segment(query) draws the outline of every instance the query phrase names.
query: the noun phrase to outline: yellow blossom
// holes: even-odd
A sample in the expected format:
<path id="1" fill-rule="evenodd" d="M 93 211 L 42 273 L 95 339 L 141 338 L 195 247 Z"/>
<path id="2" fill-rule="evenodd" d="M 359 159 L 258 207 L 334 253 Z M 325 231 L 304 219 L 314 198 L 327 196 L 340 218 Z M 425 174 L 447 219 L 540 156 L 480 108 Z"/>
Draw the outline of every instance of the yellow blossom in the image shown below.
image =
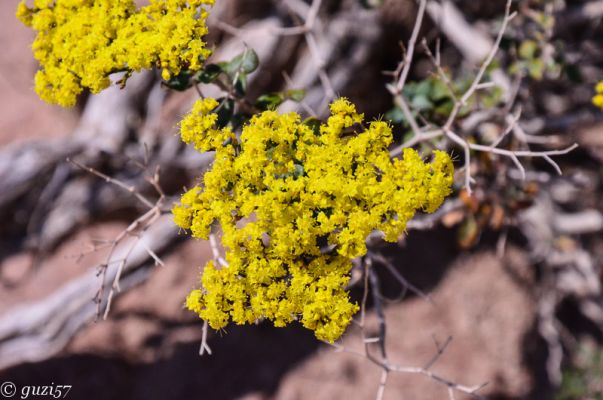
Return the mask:
<path id="1" fill-rule="evenodd" d="M 43 100 L 64 106 L 74 106 L 77 97 L 86 87 L 94 94 L 110 86 L 109 74 L 121 71 L 129 73 L 155 67 L 162 68 L 162 77 L 166 80 L 186 69 L 195 71 L 201 69 L 202 61 L 211 54 L 202 38 L 207 32 L 206 24 L 207 12 L 202 6 L 213 4 L 214 0 L 151 0 L 149 5 L 138 8 L 133 0 L 34 0 L 33 7 L 29 8 L 23 0 L 18 6 L 16 15 L 26 25 L 38 32 L 32 47 L 35 57 L 40 63 L 40 70 L 36 73 L 35 90 Z"/>
<path id="2" fill-rule="evenodd" d="M 414 149 L 405 149 L 402 159 L 390 159 L 388 148 L 392 141 L 391 127 L 384 121 L 375 121 L 362 128 L 363 117 L 347 99 L 339 99 L 331 104 L 331 117 L 316 130 L 301 121 L 297 112 L 281 115 L 274 111 L 266 111 L 253 117 L 243 128 L 239 139 L 227 128 L 218 128 L 215 111 L 219 105 L 214 99 L 198 100 L 181 124 L 182 139 L 201 151 L 215 151 L 215 160 L 211 169 L 204 174 L 201 185 L 188 191 L 173 209 L 174 220 L 182 228 L 191 230 L 193 236 L 207 239 L 212 225 L 217 222 L 222 228 L 222 244 L 226 250 L 227 267 L 217 268 L 211 261 L 205 268 L 202 278 L 202 289 L 193 291 L 187 300 L 186 307 L 197 313 L 215 329 L 223 328 L 231 321 L 237 324 L 253 323 L 267 318 L 279 327 L 295 321 L 312 330 L 319 339 L 332 342 L 342 335 L 359 307 L 350 301 L 345 287 L 349 283 L 352 260 L 367 253 L 365 240 L 375 229 L 384 232 L 385 240 L 394 241 L 404 232 L 407 221 L 419 210 L 431 212 L 437 209 L 451 190 L 453 169 L 450 157 L 445 152 L 435 151 L 432 163 L 425 163 Z"/>
<path id="3" fill-rule="evenodd" d="M 594 105 L 598 107 L 603 109 L 603 80 L 596 85 L 595 89 L 597 94 L 593 97 L 592 101 Z"/>

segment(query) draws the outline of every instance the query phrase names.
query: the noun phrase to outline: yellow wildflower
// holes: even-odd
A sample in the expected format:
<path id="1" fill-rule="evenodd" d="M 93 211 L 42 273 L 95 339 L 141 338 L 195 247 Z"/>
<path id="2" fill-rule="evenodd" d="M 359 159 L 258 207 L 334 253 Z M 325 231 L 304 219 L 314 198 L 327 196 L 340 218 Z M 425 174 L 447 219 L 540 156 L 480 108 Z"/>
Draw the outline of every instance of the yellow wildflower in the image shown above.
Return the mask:
<path id="1" fill-rule="evenodd" d="M 237 324 L 252 323 L 265 317 L 280 327 L 297 320 L 322 340 L 333 342 L 342 335 L 359 307 L 350 301 L 346 291 L 353 259 L 366 254 L 365 240 L 375 230 L 383 230 L 386 240 L 394 241 L 403 233 L 407 222 L 419 210 L 433 212 L 450 192 L 454 169 L 449 156 L 436 150 L 433 163 L 425 163 L 414 149 L 405 149 L 402 159 L 390 160 L 388 148 L 392 141 L 391 127 L 385 122 L 375 120 L 362 129 L 363 117 L 349 101 L 340 98 L 331 104 L 331 117 L 316 130 L 301 122 L 297 113 L 280 115 L 274 111 L 266 111 L 253 117 L 243 128 L 239 139 L 227 128 L 217 128 L 215 110 L 219 106 L 215 100 L 205 99 L 197 102 L 181 124 L 182 139 L 201 151 L 216 151 L 213 167 L 204 174 L 202 185 L 187 192 L 173 210 L 174 220 L 180 227 L 191 230 L 194 237 L 207 238 L 212 224 L 219 223 L 223 232 L 221 240 L 226 252 L 227 267 L 217 268 L 212 262 L 206 265 L 202 278 L 202 292 L 195 290 L 187 300 L 187 308 L 196 312 L 215 329 L 223 328 L 231 321 Z"/>
<path id="2" fill-rule="evenodd" d="M 203 60 L 209 56 L 210 52 L 202 38 L 207 32 L 206 24 L 207 12 L 202 6 L 214 4 L 214 0 L 151 0 L 149 5 L 138 8 L 133 0 L 34 0 L 32 8 L 27 7 L 24 0 L 18 6 L 16 15 L 26 25 L 38 32 L 32 47 L 36 58 L 41 66 L 35 77 L 35 90 L 43 100 L 64 106 L 74 106 L 77 97 L 86 87 L 94 94 L 110 86 L 109 74 L 120 71 L 130 72 L 157 67 L 162 69 L 162 77 L 166 80 L 186 69 L 194 71 L 201 69 Z"/>
<path id="3" fill-rule="evenodd" d="M 603 109 L 603 80 L 596 85 L 595 89 L 597 94 L 593 97 L 592 101 L 594 105 L 598 107 Z"/>

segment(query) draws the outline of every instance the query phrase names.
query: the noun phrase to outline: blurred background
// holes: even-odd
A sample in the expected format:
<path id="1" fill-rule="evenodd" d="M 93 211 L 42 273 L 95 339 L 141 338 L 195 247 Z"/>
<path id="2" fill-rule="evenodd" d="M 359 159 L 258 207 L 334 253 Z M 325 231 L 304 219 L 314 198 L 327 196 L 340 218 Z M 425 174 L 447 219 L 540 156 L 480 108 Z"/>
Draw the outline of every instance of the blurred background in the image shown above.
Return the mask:
<path id="1" fill-rule="evenodd" d="M 19 389 L 28 385 L 73 385 L 67 399 L 373 399 L 378 392 L 381 370 L 365 358 L 341 352 L 317 341 L 312 333 L 298 326 L 276 329 L 268 323 L 209 332 L 210 355 L 199 356 L 203 322 L 182 307 L 186 294 L 198 285 L 199 274 L 212 253 L 208 242 L 188 239 L 174 227 L 168 211 L 179 195 L 211 161 L 211 156 L 187 149 L 178 138 L 176 125 L 198 95 L 196 91 L 167 91 L 154 71 L 134 75 L 122 91 L 116 85 L 96 96 L 82 96 L 76 108 L 64 109 L 43 103 L 32 90 L 37 65 L 29 48 L 35 34 L 13 17 L 19 0 L 3 0 L 0 4 L 0 266 L 0 383 L 10 381 Z M 411 292 L 383 268 L 379 269 L 387 331 L 388 359 L 400 365 L 424 367 L 452 337 L 431 370 L 453 382 L 469 386 L 488 384 L 478 393 L 490 399 L 603 399 L 603 295 L 601 289 L 603 250 L 603 112 L 591 104 L 597 82 L 603 80 L 603 1 L 521 0 L 512 4 L 517 13 L 501 43 L 501 49 L 488 74 L 501 78 L 508 95 L 491 91 L 460 118 L 458 130 L 471 142 L 485 142 L 504 131 L 509 116 L 516 116 L 521 130 L 505 145 L 513 149 L 552 150 L 579 143 L 578 150 L 555 158 L 564 173 L 560 176 L 543 159 L 525 160 L 526 178 L 522 180 L 514 163 L 485 153 L 474 156 L 470 165 L 475 182 L 473 197 L 463 191 L 462 176 L 444 210 L 431 220 L 422 215 L 398 244 L 378 247 L 379 253 L 411 284 L 431 297 L 431 302 Z M 214 61 L 229 60 L 249 46 L 257 52 L 261 67 L 249 79 L 248 98 L 283 89 L 306 89 L 305 105 L 286 101 L 280 110 L 312 110 L 323 117 L 330 92 L 349 97 L 369 119 L 385 116 L 393 121 L 398 141 L 405 139 L 405 122 L 386 87 L 402 57 L 417 16 L 417 4 L 410 0 L 323 0 L 312 33 L 318 55 L 308 45 L 307 35 L 278 35 L 278 28 L 303 25 L 311 5 L 301 0 L 217 0 L 209 24 Z M 429 1 L 405 94 L 421 122 L 438 123 L 450 110 L 450 99 L 437 93 L 437 69 L 420 43 L 423 37 L 460 89 L 473 76 L 495 40 L 505 9 L 505 1 Z M 427 399 L 448 398 L 448 387 L 423 375 L 390 374 L 383 398 Z M 123 259 L 121 287 L 105 320 L 101 317 L 117 267 Z M 149 224 L 146 207 L 116 181 L 155 201 L 157 217 Z M 348 348 L 359 348 L 357 327 L 352 325 L 343 342 Z M 462 149 L 440 141 L 431 146 L 449 149 L 463 167 Z M 376 326 L 378 318 L 373 307 L 366 317 Z M 354 286 L 351 296 L 359 301 L 363 290 Z M 202 86 L 204 95 L 215 95 L 216 88 Z M 158 183 L 166 197 L 160 197 L 154 184 Z M 459 392 L 455 398 L 471 398 Z"/>

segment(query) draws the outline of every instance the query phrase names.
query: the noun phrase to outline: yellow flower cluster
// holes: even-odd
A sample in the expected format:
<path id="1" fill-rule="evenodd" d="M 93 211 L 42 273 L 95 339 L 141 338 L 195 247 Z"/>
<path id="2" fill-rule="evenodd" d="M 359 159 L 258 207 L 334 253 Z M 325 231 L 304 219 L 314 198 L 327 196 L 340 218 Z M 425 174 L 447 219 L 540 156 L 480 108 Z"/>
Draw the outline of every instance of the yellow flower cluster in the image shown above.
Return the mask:
<path id="1" fill-rule="evenodd" d="M 597 94 L 593 97 L 592 101 L 594 105 L 598 107 L 603 109 L 603 80 L 596 85 L 595 89 Z"/>
<path id="2" fill-rule="evenodd" d="M 33 7 L 29 9 L 24 0 L 18 6 L 17 17 L 26 25 L 38 32 L 33 45 L 34 56 L 41 63 L 41 69 L 36 73 L 35 90 L 43 100 L 68 107 L 75 104 L 77 95 L 86 87 L 96 94 L 110 85 L 109 74 L 120 71 L 138 71 L 156 66 L 163 69 L 162 76 L 166 80 L 183 69 L 199 70 L 210 52 L 202 38 L 207 32 L 206 24 L 207 12 L 202 6 L 214 4 L 214 0 L 151 0 L 149 5 L 138 8 L 133 0 L 34 0 Z"/>
<path id="3" fill-rule="evenodd" d="M 219 268 L 210 261 L 206 266 L 201 280 L 203 289 L 195 290 L 187 297 L 186 307 L 197 313 L 215 329 L 222 328 L 232 321 L 238 324 L 251 323 L 266 317 L 279 327 L 297 320 L 322 340 L 333 342 L 343 334 L 358 306 L 350 302 L 346 288 L 353 259 L 366 253 L 365 239 L 373 230 L 381 230 L 388 241 L 395 241 L 417 210 L 434 211 L 449 193 L 453 178 L 453 164 L 447 153 L 436 151 L 432 164 L 425 164 L 415 150 L 405 149 L 403 159 L 391 159 L 388 150 L 393 135 L 387 122 L 375 121 L 362 130 L 363 117 L 348 100 L 340 98 L 331 104 L 331 117 L 318 127 L 303 123 L 297 113 L 280 115 L 274 111 L 266 111 L 253 117 L 243 128 L 239 139 L 227 128 L 216 128 L 215 108 L 220 106 L 214 99 L 199 100 L 181 125 L 181 134 L 184 141 L 203 151 L 215 151 L 215 160 L 211 169 L 204 174 L 202 185 L 186 192 L 173 210 L 175 222 L 198 238 L 208 238 L 212 224 L 219 223 L 228 266 Z"/>

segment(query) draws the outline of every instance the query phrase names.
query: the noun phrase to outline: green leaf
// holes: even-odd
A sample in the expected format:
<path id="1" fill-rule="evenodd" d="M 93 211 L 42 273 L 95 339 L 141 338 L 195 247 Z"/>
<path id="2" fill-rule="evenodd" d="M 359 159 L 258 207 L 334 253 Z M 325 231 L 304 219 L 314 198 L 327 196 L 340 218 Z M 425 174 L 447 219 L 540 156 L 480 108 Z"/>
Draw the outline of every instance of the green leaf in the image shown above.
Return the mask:
<path id="1" fill-rule="evenodd" d="M 502 98 L 503 90 L 499 87 L 497 86 L 491 89 L 490 88 L 489 94 L 483 97 L 482 96 L 482 101 L 483 105 L 487 108 L 491 108 L 496 106 L 500 101 Z"/>
<path id="2" fill-rule="evenodd" d="M 521 43 L 521 44 L 519 48 L 519 56 L 524 59 L 529 60 L 534 58 L 538 49 L 538 46 L 536 42 L 532 40 L 526 40 Z"/>
<path id="3" fill-rule="evenodd" d="M 184 91 L 192 86 L 191 81 L 191 77 L 192 75 L 190 71 L 184 70 L 179 73 L 178 75 L 174 76 L 164 83 L 164 85 L 171 89 L 179 91 Z"/>
<path id="4" fill-rule="evenodd" d="M 260 96 L 257 100 L 255 106 L 261 110 L 271 110 L 276 108 L 285 101 L 285 97 L 280 93 L 270 93 Z"/>
<path id="5" fill-rule="evenodd" d="M 385 119 L 386 119 L 394 123 L 398 124 L 402 123 L 406 121 L 404 114 L 398 107 L 395 107 L 391 109 L 385 114 Z"/>
<path id="6" fill-rule="evenodd" d="M 305 95 L 305 90 L 301 89 L 290 89 L 285 92 L 285 97 L 296 102 L 300 102 L 304 99 Z"/>
<path id="7" fill-rule="evenodd" d="M 262 110 L 274 109 L 281 105 L 284 101 L 288 100 L 292 100 L 298 102 L 302 101 L 305 95 L 305 91 L 301 89 L 292 89 L 284 92 L 276 92 L 265 94 L 259 97 L 256 101 L 256 107 Z"/>
<path id="8" fill-rule="evenodd" d="M 427 96 L 421 94 L 416 96 L 411 100 L 411 104 L 413 108 L 420 111 L 424 111 L 429 110 L 433 108 L 433 104 L 429 99 Z"/>
<path id="9" fill-rule="evenodd" d="M 533 59 L 528 62 L 528 69 L 530 77 L 531 77 L 536 80 L 542 80 L 542 79 L 544 75 L 545 67 L 544 63 L 541 59 L 537 58 Z"/>
<path id="10" fill-rule="evenodd" d="M 520 61 L 516 61 L 518 62 L 514 62 L 509 66 L 508 71 L 511 75 L 517 75 L 524 70 L 524 62 Z"/>
<path id="11" fill-rule="evenodd" d="M 428 97 L 432 89 L 432 87 L 431 82 L 427 79 L 424 80 L 418 83 L 415 89 L 415 95 Z"/>
<path id="12" fill-rule="evenodd" d="M 304 175 L 305 172 L 304 169 L 303 165 L 295 163 L 294 168 L 293 177 L 298 178 Z"/>
<path id="13" fill-rule="evenodd" d="M 235 57 L 230 61 L 225 63 L 220 63 L 220 65 L 225 72 L 232 78 L 239 74 L 243 73 L 248 74 L 256 70 L 259 65 L 259 60 L 257 55 L 255 51 L 250 48 L 246 48 L 244 52 L 240 54 Z"/>
<path id="14" fill-rule="evenodd" d="M 310 117 L 303 121 L 303 124 L 306 125 L 312 129 L 316 135 L 320 135 L 320 129 L 321 121 L 314 117 Z"/>
<path id="15" fill-rule="evenodd" d="M 248 74 L 254 72 L 258 68 L 259 64 L 259 59 L 256 52 L 252 49 L 248 48 L 242 55 L 241 66 L 241 71 Z"/>
<path id="16" fill-rule="evenodd" d="M 403 89 L 403 93 L 406 98 L 411 98 L 416 94 L 416 90 L 417 84 L 414 82 L 407 82 Z"/>
<path id="17" fill-rule="evenodd" d="M 448 86 L 444 82 L 440 80 L 437 80 L 433 82 L 431 93 L 431 96 L 430 96 L 432 100 L 438 101 L 451 98 L 450 90 L 449 90 Z"/>
<path id="18" fill-rule="evenodd" d="M 453 102 L 449 100 L 437 105 L 434 109 L 434 112 L 439 115 L 446 116 L 447 116 L 451 113 L 453 108 L 454 108 L 454 104 Z"/>
<path id="19" fill-rule="evenodd" d="M 245 73 L 240 73 L 234 83 L 234 87 L 235 93 L 238 97 L 244 97 L 247 89 L 247 74 Z"/>
<path id="20" fill-rule="evenodd" d="M 197 82 L 201 82 L 207 84 L 215 81 L 218 77 L 223 71 L 222 67 L 217 64 L 207 64 L 204 69 L 197 73 L 194 78 Z"/>

